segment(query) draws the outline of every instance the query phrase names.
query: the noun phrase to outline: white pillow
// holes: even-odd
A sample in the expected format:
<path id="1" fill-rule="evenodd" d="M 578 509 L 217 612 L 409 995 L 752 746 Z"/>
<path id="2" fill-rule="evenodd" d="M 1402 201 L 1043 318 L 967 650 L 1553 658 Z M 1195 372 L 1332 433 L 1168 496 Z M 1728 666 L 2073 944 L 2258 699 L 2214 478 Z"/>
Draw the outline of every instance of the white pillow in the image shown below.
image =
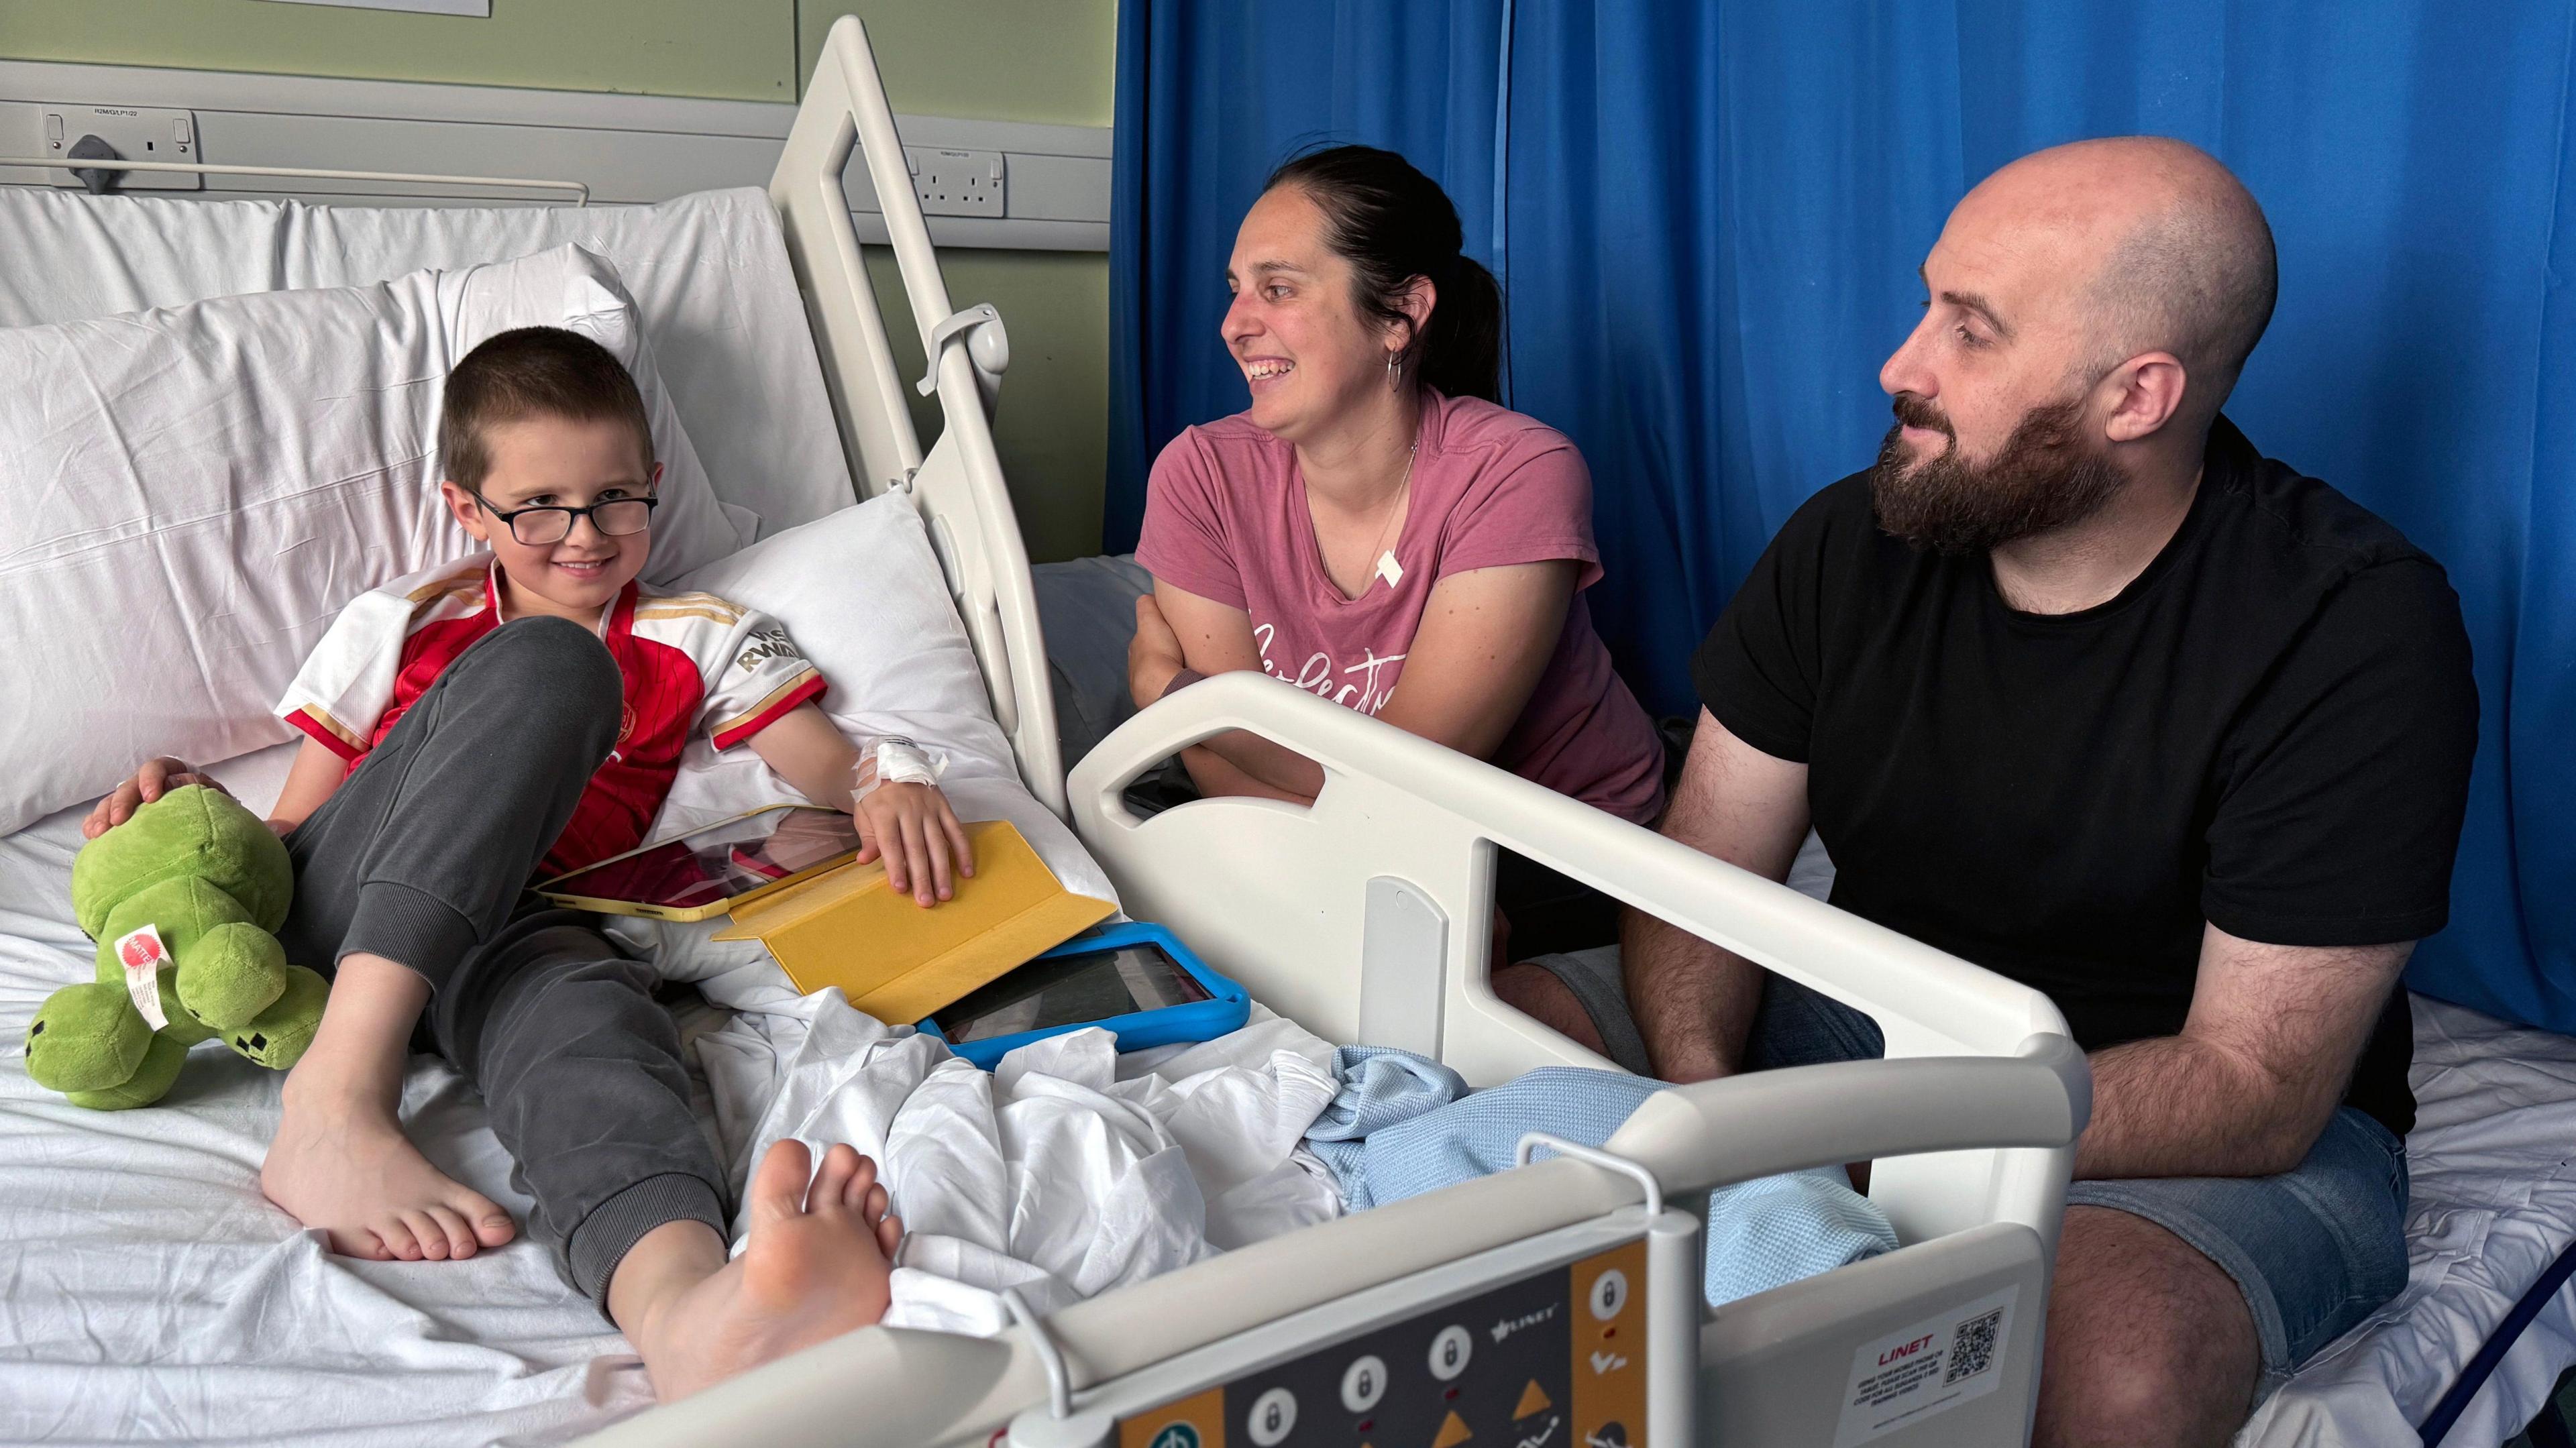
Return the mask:
<path id="1" fill-rule="evenodd" d="M 677 587 L 706 592 L 777 618 L 828 682 L 822 706 L 854 739 L 902 733 L 949 755 L 948 777 L 1019 778 L 1007 740 L 992 718 L 980 671 L 922 522 L 907 496 L 890 492 L 765 540 L 692 572 Z M 696 816 L 700 809 L 739 813 L 737 780 L 767 772 L 747 747 L 716 755 L 704 739 L 690 746 L 704 757 L 684 760 L 683 776 L 656 827 L 689 828 L 723 815 Z"/>
<path id="2" fill-rule="evenodd" d="M 993 720 L 980 672 L 925 529 L 907 496 L 889 493 L 769 538 L 687 576 L 679 588 L 710 593 L 775 617 L 828 681 L 821 705 L 839 728 L 856 741 L 899 732 L 948 757 L 941 785 L 964 820 L 1010 819 L 1069 891 L 1115 902 L 1116 890 L 1070 829 L 1032 796 L 1021 779 L 1006 737 Z M 612 922 L 612 932 L 671 978 L 698 981 L 713 1000 L 738 1009 L 765 1009 L 795 995 L 756 943 L 708 941 L 723 919 L 682 926 L 625 917 Z M 702 737 L 690 744 L 651 837 L 658 839 L 768 804 L 800 799 L 746 744 L 720 754 Z"/>
<path id="3" fill-rule="evenodd" d="M 343 605 L 377 583 L 470 552 L 474 544 L 441 509 L 435 489 L 435 427 L 445 373 L 473 342 L 507 327 L 548 323 L 590 332 L 636 367 L 668 466 L 649 576 L 668 577 L 734 549 L 739 536 L 717 505 L 651 370 L 641 334 L 605 263 L 569 245 L 519 262 L 410 275 L 371 286 L 228 297 L 129 315 L 0 331 L 0 566 L 0 657 L 9 660 L 10 687 L 0 691 L 0 733 L 9 767 L 0 771 L 0 834 L 106 790 L 155 753 L 210 764 L 290 736 L 268 709 Z"/>
<path id="4" fill-rule="evenodd" d="M 452 364 L 489 337 L 514 328 L 538 324 L 558 326 L 592 338 L 618 357 L 635 379 L 647 412 L 662 473 L 659 491 L 664 503 L 654 513 L 652 550 L 642 576 L 650 583 L 663 584 L 752 542 L 758 531 L 757 514 L 720 502 L 664 385 L 637 306 L 607 259 L 580 245 L 568 244 L 513 261 L 467 268 L 441 276 L 438 292 Z M 443 460 L 432 456 L 426 477 L 432 488 L 445 474 Z"/>

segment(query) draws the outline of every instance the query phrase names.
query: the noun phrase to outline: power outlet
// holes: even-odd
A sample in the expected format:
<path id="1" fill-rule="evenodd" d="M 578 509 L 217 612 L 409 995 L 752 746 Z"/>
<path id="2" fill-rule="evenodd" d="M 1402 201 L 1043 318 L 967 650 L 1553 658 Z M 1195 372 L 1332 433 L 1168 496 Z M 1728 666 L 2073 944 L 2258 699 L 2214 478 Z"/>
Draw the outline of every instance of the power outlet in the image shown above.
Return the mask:
<path id="1" fill-rule="evenodd" d="M 44 154 L 78 164 L 73 154 L 85 137 L 96 137 L 123 159 L 139 161 L 202 162 L 195 118 L 191 110 L 109 106 L 47 106 L 39 108 Z M 201 174 L 126 170 L 118 172 L 113 160 L 97 160 L 96 168 L 116 173 L 118 190 L 199 190 L 204 186 Z M 67 168 L 47 173 L 54 186 L 77 187 L 85 184 Z"/>
<path id="2" fill-rule="evenodd" d="M 921 209 L 925 215 L 1003 218 L 1006 214 L 1005 162 L 1003 152 L 906 147 L 905 154 Z"/>

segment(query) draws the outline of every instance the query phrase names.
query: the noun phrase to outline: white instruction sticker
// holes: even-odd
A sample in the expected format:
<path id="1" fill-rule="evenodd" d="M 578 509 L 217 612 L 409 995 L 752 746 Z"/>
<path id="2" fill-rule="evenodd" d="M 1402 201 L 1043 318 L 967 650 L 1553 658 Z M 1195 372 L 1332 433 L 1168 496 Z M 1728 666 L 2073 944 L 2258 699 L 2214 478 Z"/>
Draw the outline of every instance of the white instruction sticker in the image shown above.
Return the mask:
<path id="1" fill-rule="evenodd" d="M 148 924 L 116 940 L 115 949 L 124 969 L 126 985 L 133 1003 L 154 1031 L 163 1030 L 169 1025 L 161 1003 L 157 981 L 158 972 L 167 959 L 167 951 L 155 926 Z"/>
<path id="2" fill-rule="evenodd" d="M 1868 1343 L 1856 1352 L 1843 1402 L 1834 1448 L 1853 1448 L 1993 1391 L 2000 1384 L 2002 1356 L 2009 1342 L 2013 1310 L 2019 1291 L 2017 1284 Z"/>

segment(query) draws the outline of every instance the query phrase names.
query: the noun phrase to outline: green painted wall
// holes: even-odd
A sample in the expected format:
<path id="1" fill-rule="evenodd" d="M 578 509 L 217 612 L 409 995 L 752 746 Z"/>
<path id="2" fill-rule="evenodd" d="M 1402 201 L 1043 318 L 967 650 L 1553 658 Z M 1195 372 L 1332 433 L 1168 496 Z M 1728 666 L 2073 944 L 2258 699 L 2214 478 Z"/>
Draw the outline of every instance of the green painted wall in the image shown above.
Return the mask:
<path id="1" fill-rule="evenodd" d="M 794 100 L 799 84 L 796 0 L 494 0 L 490 18 L 461 18 L 249 0 L 0 0 L 0 56 L 22 59 L 774 101 Z"/>
<path id="2" fill-rule="evenodd" d="M 991 302 L 1004 318 L 1013 352 L 992 430 L 1032 560 L 1044 562 L 1099 552 L 1107 446 L 1107 266 L 1102 254 L 951 249 L 941 252 L 942 268 L 954 307 Z M 867 257 L 900 375 L 917 380 L 926 365 L 890 251 L 871 247 Z M 940 430 L 936 402 L 915 395 L 909 400 L 926 448 Z"/>
<path id="3" fill-rule="evenodd" d="M 490 19 L 465 19 L 249 0 L 0 0 L 0 58 L 24 59 L 774 101 L 794 100 L 833 19 L 854 12 L 867 22 L 895 109 L 916 114 L 1098 126 L 1112 124 L 1115 0 L 494 0 Z M 950 294 L 959 307 L 989 301 L 1005 316 L 1014 353 L 994 431 L 1032 556 L 1042 561 L 1097 552 L 1106 463 L 1107 269 L 1103 254 L 951 249 L 941 254 Z M 870 261 L 903 368 L 917 377 L 921 352 L 888 257 L 872 253 Z M 936 431 L 935 412 L 916 402 L 926 438 Z"/>
<path id="4" fill-rule="evenodd" d="M 889 100 L 898 112 L 1102 127 L 1112 125 L 1115 57 L 1115 0 L 860 0 L 856 3 L 804 0 L 799 5 L 797 75 L 809 75 L 831 22 L 846 12 L 860 15 L 884 66 Z"/>
<path id="5" fill-rule="evenodd" d="M 1098 553 L 1107 456 L 1108 280 L 1104 254 L 949 250 L 941 258 L 953 304 L 992 303 L 1004 317 L 1014 353 L 993 429 L 1023 532 L 1037 562 Z M 798 74 L 809 74 L 831 22 L 853 12 L 866 23 L 897 112 L 1105 127 L 1113 123 L 1115 0 L 804 0 L 800 6 Z M 889 255 L 870 255 L 881 306 L 891 319 L 909 317 Z M 913 328 L 890 325 L 900 365 L 908 377 L 921 374 L 921 351 Z M 936 433 L 935 409 L 916 398 L 915 417 L 926 438 Z"/>

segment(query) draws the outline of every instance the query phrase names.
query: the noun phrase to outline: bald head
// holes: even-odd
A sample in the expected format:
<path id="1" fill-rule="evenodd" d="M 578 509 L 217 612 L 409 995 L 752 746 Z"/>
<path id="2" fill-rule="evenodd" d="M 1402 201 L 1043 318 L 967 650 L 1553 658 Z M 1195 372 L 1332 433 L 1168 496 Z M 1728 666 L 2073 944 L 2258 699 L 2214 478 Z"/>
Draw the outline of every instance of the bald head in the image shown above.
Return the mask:
<path id="1" fill-rule="evenodd" d="M 2183 362 L 2201 411 L 2215 412 L 2268 324 L 2278 287 L 2273 239 L 2259 205 L 2249 191 L 2216 159 L 2188 143 L 2167 138 L 2127 137 L 2082 141 L 2033 153 L 1993 173 L 1960 204 L 1963 213 L 1974 207 L 1998 224 L 2049 234 L 2085 282 L 2091 361 L 2102 367 L 2150 351 L 2168 351 Z"/>

